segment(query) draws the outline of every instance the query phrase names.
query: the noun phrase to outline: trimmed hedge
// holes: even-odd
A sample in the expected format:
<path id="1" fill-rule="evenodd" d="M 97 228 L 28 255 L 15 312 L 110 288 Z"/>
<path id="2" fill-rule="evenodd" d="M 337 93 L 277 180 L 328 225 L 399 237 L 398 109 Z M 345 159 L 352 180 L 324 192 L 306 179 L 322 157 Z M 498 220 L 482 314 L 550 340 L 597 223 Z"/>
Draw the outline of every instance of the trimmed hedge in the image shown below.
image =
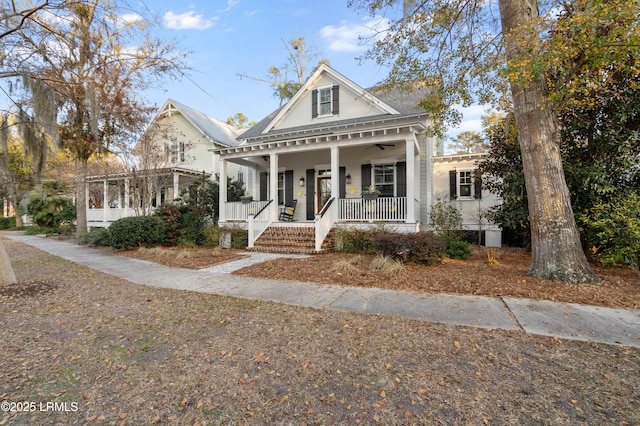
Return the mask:
<path id="1" fill-rule="evenodd" d="M 141 246 L 150 247 L 154 247 L 162 243 L 164 227 L 160 220 L 154 216 L 139 216 L 137 217 L 128 217 L 117 220 L 109 227 L 110 241 L 110 245 L 117 250 L 128 249 Z"/>
<path id="2" fill-rule="evenodd" d="M 443 257 L 446 249 L 445 243 L 433 233 L 429 232 L 422 232 L 418 233 L 386 233 L 375 236 L 374 245 L 377 253 L 407 262 L 419 263 L 429 265 L 441 263 Z"/>

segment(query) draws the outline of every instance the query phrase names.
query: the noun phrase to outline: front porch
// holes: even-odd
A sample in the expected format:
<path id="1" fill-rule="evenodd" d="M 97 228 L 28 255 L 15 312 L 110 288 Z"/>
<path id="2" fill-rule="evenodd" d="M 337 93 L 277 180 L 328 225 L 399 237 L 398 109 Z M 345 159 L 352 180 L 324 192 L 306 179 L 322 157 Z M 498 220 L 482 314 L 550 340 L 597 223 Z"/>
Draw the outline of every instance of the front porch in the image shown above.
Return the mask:
<path id="1" fill-rule="evenodd" d="M 233 224 L 249 229 L 249 248 L 253 247 L 262 234 L 271 227 L 283 225 L 281 211 L 296 206 L 291 214 L 292 226 L 312 227 L 315 231 L 315 251 L 322 251 L 322 245 L 330 231 L 337 227 L 368 227 L 384 225 L 394 232 L 417 232 L 429 205 L 431 186 L 422 184 L 423 177 L 429 176 L 432 165 L 431 143 L 418 125 L 400 125 L 395 121 L 391 128 L 357 132 L 347 130 L 317 137 L 294 137 L 282 141 L 261 143 L 218 150 L 220 161 L 219 169 L 223 175 L 230 161 L 252 167 L 254 180 L 247 180 L 247 192 L 255 199 L 249 203 L 229 202 L 225 199 L 226 188 L 220 188 L 220 225 Z M 420 202 L 421 198 L 425 200 L 424 207 Z"/>
<path id="2" fill-rule="evenodd" d="M 92 227 L 108 227 L 115 221 L 122 218 L 134 216 L 144 216 L 153 214 L 157 206 L 164 203 L 173 202 L 179 197 L 180 192 L 198 179 L 209 175 L 205 173 L 181 168 L 162 168 L 164 169 L 147 170 L 87 177 L 86 186 L 87 226 Z"/>

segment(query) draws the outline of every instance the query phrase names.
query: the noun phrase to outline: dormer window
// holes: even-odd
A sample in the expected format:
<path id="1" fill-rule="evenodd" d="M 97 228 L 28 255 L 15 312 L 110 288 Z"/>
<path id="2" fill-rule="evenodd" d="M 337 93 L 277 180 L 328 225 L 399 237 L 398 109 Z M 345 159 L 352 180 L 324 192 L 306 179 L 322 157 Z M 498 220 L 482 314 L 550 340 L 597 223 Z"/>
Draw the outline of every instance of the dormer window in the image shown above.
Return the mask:
<path id="1" fill-rule="evenodd" d="M 312 118 L 339 114 L 339 85 L 335 85 L 331 86 L 320 87 L 312 91 Z"/>

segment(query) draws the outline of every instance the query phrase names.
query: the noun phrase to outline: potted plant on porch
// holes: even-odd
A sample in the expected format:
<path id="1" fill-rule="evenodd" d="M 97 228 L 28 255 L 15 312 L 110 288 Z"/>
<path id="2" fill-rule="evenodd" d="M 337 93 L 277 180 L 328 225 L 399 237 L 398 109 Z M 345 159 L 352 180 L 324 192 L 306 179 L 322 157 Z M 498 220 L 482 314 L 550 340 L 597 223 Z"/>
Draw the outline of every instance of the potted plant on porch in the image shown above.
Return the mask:
<path id="1" fill-rule="evenodd" d="M 253 199 L 253 196 L 247 193 L 245 193 L 240 199 L 242 204 L 246 204 L 250 203 Z"/>
<path id="2" fill-rule="evenodd" d="M 377 199 L 381 192 L 372 185 L 367 188 L 363 190 L 362 190 L 361 194 L 363 199 L 368 200 Z"/>

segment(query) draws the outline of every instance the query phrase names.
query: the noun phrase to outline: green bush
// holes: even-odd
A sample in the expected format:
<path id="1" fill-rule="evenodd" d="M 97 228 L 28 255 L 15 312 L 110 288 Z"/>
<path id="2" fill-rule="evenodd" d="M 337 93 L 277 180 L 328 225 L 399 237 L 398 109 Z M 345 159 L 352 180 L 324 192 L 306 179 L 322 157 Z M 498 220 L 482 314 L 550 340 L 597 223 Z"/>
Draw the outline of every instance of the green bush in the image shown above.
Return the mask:
<path id="1" fill-rule="evenodd" d="M 446 255 L 448 258 L 465 260 L 472 255 L 471 249 L 469 243 L 460 239 L 457 235 L 452 235 L 448 236 L 444 235 L 440 237 L 446 246 Z"/>
<path id="2" fill-rule="evenodd" d="M 16 227 L 16 219 L 13 215 L 12 217 L 0 217 L 0 230 L 2 230 L 11 229 Z"/>
<path id="3" fill-rule="evenodd" d="M 596 255 L 604 265 L 625 265 L 631 267 L 640 275 L 640 195 L 633 193 L 629 193 L 609 203 L 596 205 L 591 210 L 590 215 L 583 215 L 582 220 L 593 228 L 592 243 L 597 250 Z"/>
<path id="4" fill-rule="evenodd" d="M 220 233 L 219 230 L 220 230 L 218 226 L 209 226 L 204 229 L 205 242 L 206 246 L 215 247 L 219 246 Z"/>
<path id="5" fill-rule="evenodd" d="M 337 232 L 337 246 L 339 251 L 349 253 L 366 253 L 373 254 L 376 252 L 374 240 L 377 235 L 381 235 L 386 231 L 382 228 L 364 230 L 358 229 L 339 229 Z"/>
<path id="6" fill-rule="evenodd" d="M 42 226 L 33 226 L 25 228 L 25 235 L 50 235 L 59 233 L 58 228 Z"/>
<path id="7" fill-rule="evenodd" d="M 96 246 L 111 246 L 111 238 L 109 228 L 94 228 L 88 233 L 82 235 L 81 240 L 85 243 L 90 244 Z"/>
<path id="8" fill-rule="evenodd" d="M 33 196 L 30 200 L 28 206 L 29 213 L 34 223 L 39 226 L 44 227 L 57 227 L 62 223 L 72 223 L 76 216 L 76 211 L 72 201 L 66 197 L 58 196 L 44 196 L 46 197 Z"/>
<path id="9" fill-rule="evenodd" d="M 205 243 L 206 239 L 204 232 L 207 214 L 206 209 L 200 206 L 188 204 L 180 205 L 164 204 L 157 209 L 155 214 L 163 225 L 164 231 L 162 244 L 166 246 L 187 245 L 192 244 L 197 245 L 201 245 Z"/>
<path id="10" fill-rule="evenodd" d="M 420 263 L 430 265 L 441 263 L 446 247 L 443 241 L 434 234 L 430 232 L 421 232 L 419 233 L 388 233 L 376 235 L 374 240 L 374 244 L 376 252 L 383 255 L 407 262 Z"/>
<path id="11" fill-rule="evenodd" d="M 110 241 L 110 245 L 116 249 L 127 249 L 141 246 L 150 247 L 156 246 L 162 243 L 163 233 L 163 225 L 157 217 L 153 216 L 141 216 L 137 217 L 128 217 L 117 220 L 109 227 Z"/>

